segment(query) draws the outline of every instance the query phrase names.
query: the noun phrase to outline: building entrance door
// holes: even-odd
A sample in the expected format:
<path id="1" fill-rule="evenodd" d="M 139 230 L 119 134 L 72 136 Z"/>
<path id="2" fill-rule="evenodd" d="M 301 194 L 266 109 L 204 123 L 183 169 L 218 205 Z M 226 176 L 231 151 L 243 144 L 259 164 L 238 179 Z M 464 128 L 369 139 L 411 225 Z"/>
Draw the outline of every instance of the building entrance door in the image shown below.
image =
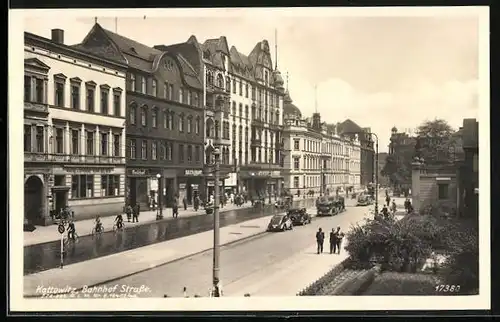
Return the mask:
<path id="1" fill-rule="evenodd" d="M 27 220 L 29 224 L 41 224 L 44 214 L 43 203 L 44 194 L 43 196 L 43 183 L 41 179 L 37 176 L 30 176 L 25 183 L 24 188 L 24 216 L 25 220 Z"/>

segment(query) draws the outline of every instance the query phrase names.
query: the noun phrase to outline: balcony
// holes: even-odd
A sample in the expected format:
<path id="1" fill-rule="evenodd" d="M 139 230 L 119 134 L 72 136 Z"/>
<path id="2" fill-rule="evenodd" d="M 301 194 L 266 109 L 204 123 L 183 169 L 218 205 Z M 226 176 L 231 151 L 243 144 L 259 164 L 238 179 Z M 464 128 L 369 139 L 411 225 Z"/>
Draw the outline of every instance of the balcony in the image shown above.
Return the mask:
<path id="1" fill-rule="evenodd" d="M 76 164 L 125 164 L 125 157 L 111 156 L 95 156 L 91 155 L 59 154 L 55 154 L 32 152 L 24 152 L 24 162 L 48 162 L 53 163 Z"/>
<path id="2" fill-rule="evenodd" d="M 227 139 L 220 137 L 216 138 L 213 138 L 213 145 L 218 146 L 220 145 L 229 146 L 231 145 L 231 141 L 228 137 Z"/>
<path id="3" fill-rule="evenodd" d="M 25 100 L 24 105 L 24 110 L 27 111 L 42 113 L 48 114 L 49 113 L 48 109 L 48 105 L 34 102 L 26 102 Z"/>
<path id="4" fill-rule="evenodd" d="M 226 90 L 225 88 L 217 86 L 218 85 L 212 84 L 207 84 L 207 91 L 208 93 L 219 94 L 230 95 Z"/>
<path id="5" fill-rule="evenodd" d="M 262 140 L 260 139 L 251 139 L 251 146 L 260 147 L 262 146 Z"/>

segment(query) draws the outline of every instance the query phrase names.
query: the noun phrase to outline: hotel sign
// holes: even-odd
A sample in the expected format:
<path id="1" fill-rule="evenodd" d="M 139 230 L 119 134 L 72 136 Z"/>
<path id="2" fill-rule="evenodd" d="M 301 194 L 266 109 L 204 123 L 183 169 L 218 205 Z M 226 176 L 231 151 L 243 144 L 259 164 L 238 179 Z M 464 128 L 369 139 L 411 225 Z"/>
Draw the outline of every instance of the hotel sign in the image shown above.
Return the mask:
<path id="1" fill-rule="evenodd" d="M 147 169 L 129 169 L 129 173 L 132 175 L 143 176 L 148 174 L 148 173 Z"/>
<path id="2" fill-rule="evenodd" d="M 185 176 L 202 176 L 203 173 L 201 169 L 186 169 L 185 172 Z"/>

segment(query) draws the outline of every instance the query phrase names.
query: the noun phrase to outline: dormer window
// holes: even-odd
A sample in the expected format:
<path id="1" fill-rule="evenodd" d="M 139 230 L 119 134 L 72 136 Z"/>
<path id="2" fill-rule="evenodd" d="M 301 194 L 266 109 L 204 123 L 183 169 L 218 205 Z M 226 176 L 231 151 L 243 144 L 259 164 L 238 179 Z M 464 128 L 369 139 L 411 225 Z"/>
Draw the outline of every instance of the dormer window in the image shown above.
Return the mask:
<path id="1" fill-rule="evenodd" d="M 206 59 L 210 59 L 210 53 L 207 49 L 203 54 L 203 58 Z"/>

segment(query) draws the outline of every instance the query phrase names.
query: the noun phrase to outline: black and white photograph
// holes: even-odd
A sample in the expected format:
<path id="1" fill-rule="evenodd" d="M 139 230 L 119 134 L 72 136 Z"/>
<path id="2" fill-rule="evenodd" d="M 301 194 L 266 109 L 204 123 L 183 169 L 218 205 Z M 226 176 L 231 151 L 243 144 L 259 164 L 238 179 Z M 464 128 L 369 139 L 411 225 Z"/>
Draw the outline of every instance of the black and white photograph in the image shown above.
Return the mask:
<path id="1" fill-rule="evenodd" d="M 9 234 L 10 310 L 47 311 L 258 310 L 490 309 L 489 16 L 488 7 L 284 8 L 233 8 L 93 10 L 10 10 L 9 35 Z"/>

